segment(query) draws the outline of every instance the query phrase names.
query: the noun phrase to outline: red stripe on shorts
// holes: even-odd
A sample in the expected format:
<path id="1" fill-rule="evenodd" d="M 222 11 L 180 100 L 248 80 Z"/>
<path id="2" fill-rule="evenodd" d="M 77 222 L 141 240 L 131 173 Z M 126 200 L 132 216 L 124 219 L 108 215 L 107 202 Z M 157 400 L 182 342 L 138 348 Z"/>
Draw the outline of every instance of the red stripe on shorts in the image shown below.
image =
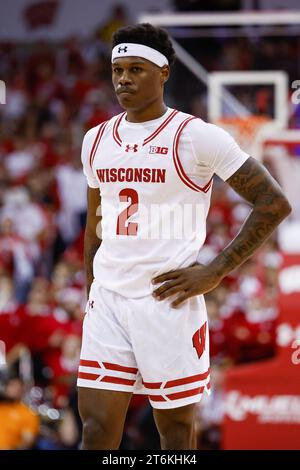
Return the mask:
<path id="1" fill-rule="evenodd" d="M 208 377 L 209 373 L 209 369 L 208 371 L 202 374 L 199 374 L 192 376 L 180 379 L 178 379 L 170 381 L 167 382 L 164 388 L 169 388 L 174 387 L 179 385 L 183 385 L 199 381 L 204 380 Z"/>
<path id="2" fill-rule="evenodd" d="M 167 398 L 172 401 L 190 397 L 192 396 L 199 395 L 203 393 L 204 387 L 199 387 L 194 389 L 176 393 L 166 395 Z M 148 395 L 149 399 L 154 402 L 158 402 L 167 401 L 165 397 L 161 395 Z"/>
<path id="3" fill-rule="evenodd" d="M 137 374 L 138 370 L 137 368 L 130 367 L 112 363 L 104 362 L 102 363 L 106 370 L 107 369 L 117 371 L 134 374 Z M 97 368 L 101 369 L 103 371 L 99 362 L 93 360 L 89 360 L 81 359 L 79 365 L 82 366 L 88 367 Z"/>
<path id="4" fill-rule="evenodd" d="M 106 369 L 118 371 L 130 373 L 135 374 L 139 371 L 138 370 L 137 368 L 128 367 L 115 364 L 111 363 L 103 362 L 103 364 Z"/>
<path id="5" fill-rule="evenodd" d="M 89 373 L 83 372 L 79 372 L 78 374 L 78 378 L 89 380 L 97 380 L 100 375 L 96 374 Z"/>
<path id="6" fill-rule="evenodd" d="M 148 396 L 151 401 L 166 401 L 166 400 L 163 396 L 159 395 L 150 395 Z"/>
<path id="7" fill-rule="evenodd" d="M 162 383 L 163 382 L 157 383 L 149 383 L 143 382 L 143 384 L 146 388 L 151 389 L 159 389 L 161 387 Z"/>
<path id="8" fill-rule="evenodd" d="M 199 381 L 205 380 L 208 376 L 210 372 L 210 368 L 204 373 L 186 377 L 180 379 L 176 379 L 166 382 L 165 386 L 163 387 L 164 389 L 187 384 Z M 154 382 L 148 383 L 150 382 L 143 382 L 143 384 L 146 388 L 151 389 L 160 389 L 163 382 L 156 383 Z"/>
<path id="9" fill-rule="evenodd" d="M 102 380 L 101 378 L 101 382 L 112 383 L 117 384 L 130 385 L 130 386 L 134 385 L 135 381 L 136 380 L 130 380 L 117 377 L 107 376 L 105 376 Z"/>
<path id="10" fill-rule="evenodd" d="M 194 389 L 176 393 L 165 395 L 171 400 L 176 400 L 184 398 L 189 397 L 203 393 L 204 387 L 201 387 Z"/>
<path id="11" fill-rule="evenodd" d="M 96 368 L 100 368 L 100 366 L 98 362 L 97 361 L 85 360 L 81 359 L 79 365 L 83 366 Z"/>

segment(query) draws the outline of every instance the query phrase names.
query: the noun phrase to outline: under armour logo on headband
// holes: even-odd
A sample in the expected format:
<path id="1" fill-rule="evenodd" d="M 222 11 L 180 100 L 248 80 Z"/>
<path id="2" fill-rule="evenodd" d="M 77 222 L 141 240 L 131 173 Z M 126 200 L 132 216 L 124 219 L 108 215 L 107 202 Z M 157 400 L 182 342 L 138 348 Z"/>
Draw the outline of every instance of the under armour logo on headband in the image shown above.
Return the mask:
<path id="1" fill-rule="evenodd" d="M 120 57 L 140 57 L 149 60 L 155 64 L 159 67 L 163 67 L 164 65 L 168 65 L 168 60 L 166 56 L 157 50 L 142 44 L 130 43 L 122 43 L 117 45 L 113 48 L 112 53 L 111 62 L 113 63 L 115 59 L 117 59 Z"/>

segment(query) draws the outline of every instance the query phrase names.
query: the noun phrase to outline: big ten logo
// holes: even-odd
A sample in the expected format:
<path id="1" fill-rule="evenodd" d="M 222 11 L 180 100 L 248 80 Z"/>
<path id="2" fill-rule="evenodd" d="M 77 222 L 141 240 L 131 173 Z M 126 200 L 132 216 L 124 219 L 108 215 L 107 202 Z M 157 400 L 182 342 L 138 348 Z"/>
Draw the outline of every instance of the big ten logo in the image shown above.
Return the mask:
<path id="1" fill-rule="evenodd" d="M 291 359 L 293 364 L 295 365 L 299 365 L 300 363 L 300 339 L 296 339 L 292 344 L 291 348 L 296 350 L 292 353 Z"/>
<path id="2" fill-rule="evenodd" d="M 0 340 L 0 369 L 4 366 L 6 365 L 6 346 L 4 341 Z"/>
<path id="3" fill-rule="evenodd" d="M 300 104 L 300 80 L 294 80 L 291 85 L 293 89 L 295 89 L 296 90 L 292 93 L 291 98 L 292 103 L 298 105 L 296 104 Z"/>
<path id="4" fill-rule="evenodd" d="M 6 86 L 4 81 L 0 80 L 0 104 L 5 104 L 6 102 Z"/>
<path id="5" fill-rule="evenodd" d="M 156 154 L 167 155 L 168 153 L 168 147 L 151 146 L 150 145 L 149 153 L 152 154 Z"/>

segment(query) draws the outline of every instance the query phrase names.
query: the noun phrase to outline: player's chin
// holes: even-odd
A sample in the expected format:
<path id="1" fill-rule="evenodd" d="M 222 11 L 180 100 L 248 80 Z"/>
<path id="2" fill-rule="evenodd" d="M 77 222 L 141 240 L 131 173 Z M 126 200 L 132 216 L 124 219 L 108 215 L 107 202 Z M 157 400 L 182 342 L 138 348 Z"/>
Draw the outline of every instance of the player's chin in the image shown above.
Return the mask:
<path id="1" fill-rule="evenodd" d="M 134 94 L 132 93 L 122 93 L 117 96 L 117 100 L 118 99 L 120 105 L 123 107 L 128 107 L 128 104 L 130 107 L 134 107 L 136 103 L 136 98 Z"/>

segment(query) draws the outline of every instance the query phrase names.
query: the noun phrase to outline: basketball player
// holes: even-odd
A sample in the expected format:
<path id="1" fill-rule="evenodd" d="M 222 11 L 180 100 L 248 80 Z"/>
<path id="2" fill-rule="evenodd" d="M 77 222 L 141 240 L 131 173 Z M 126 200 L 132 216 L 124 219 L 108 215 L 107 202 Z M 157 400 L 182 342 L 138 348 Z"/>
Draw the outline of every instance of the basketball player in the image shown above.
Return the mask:
<path id="1" fill-rule="evenodd" d="M 78 379 L 80 412 L 83 423 L 83 449 L 118 449 L 121 440 L 126 413 L 133 393 L 148 394 L 160 436 L 162 449 L 194 449 L 193 432 L 196 404 L 209 388 L 209 349 L 207 319 L 203 295 L 215 288 L 228 273 L 249 258 L 290 212 L 290 205 L 277 184 L 262 165 L 241 150 L 235 141 L 221 128 L 169 107 L 164 102 L 163 93 L 176 55 L 166 32 L 149 24 L 141 24 L 120 29 L 114 34 L 112 54 L 112 81 L 119 102 L 125 111 L 87 132 L 83 140 L 82 161 L 88 184 L 88 210 L 85 237 L 85 258 L 89 299 L 83 327 L 83 339 Z M 214 259 L 206 266 L 196 263 L 198 253 L 205 240 L 205 223 L 208 210 L 214 173 L 218 175 L 252 206 L 252 210 L 236 238 Z M 99 227 L 99 214 L 100 194 L 102 219 Z"/>

